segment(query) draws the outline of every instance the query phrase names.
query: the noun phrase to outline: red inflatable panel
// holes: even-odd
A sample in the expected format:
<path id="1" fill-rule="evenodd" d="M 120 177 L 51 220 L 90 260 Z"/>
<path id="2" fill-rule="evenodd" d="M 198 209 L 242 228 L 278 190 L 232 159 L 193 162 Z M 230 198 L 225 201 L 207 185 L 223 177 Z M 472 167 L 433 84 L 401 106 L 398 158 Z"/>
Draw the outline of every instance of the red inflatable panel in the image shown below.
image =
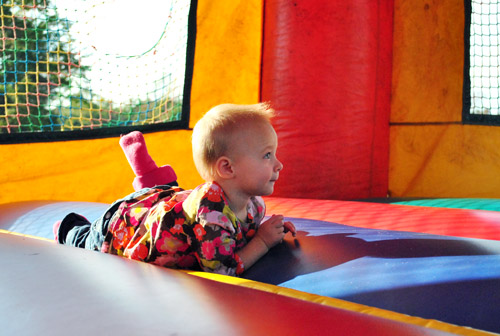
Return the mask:
<path id="1" fill-rule="evenodd" d="M 288 217 L 304 218 L 339 223 L 352 226 L 384 230 L 392 230 L 427 233 L 438 235 L 496 240 L 500 240 L 500 212 L 494 211 L 429 207 L 390 204 L 346 201 L 294 199 L 288 198 L 266 197 L 267 215 L 276 214 L 283 214 Z"/>
<path id="2" fill-rule="evenodd" d="M 270 0 L 265 2 L 265 14 L 261 100 L 270 102 L 279 113 L 274 123 L 280 140 L 278 156 L 285 166 L 273 196 L 332 199 L 354 199 L 386 196 L 388 175 L 388 135 L 390 103 L 393 3 L 389 1 Z"/>

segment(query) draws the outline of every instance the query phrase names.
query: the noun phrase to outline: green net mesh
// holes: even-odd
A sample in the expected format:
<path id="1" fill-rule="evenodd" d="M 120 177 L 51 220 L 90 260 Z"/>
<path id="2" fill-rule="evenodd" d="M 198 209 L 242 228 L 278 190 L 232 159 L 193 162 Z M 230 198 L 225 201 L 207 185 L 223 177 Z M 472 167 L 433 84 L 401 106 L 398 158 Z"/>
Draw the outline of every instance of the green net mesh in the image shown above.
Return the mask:
<path id="1" fill-rule="evenodd" d="M 125 0 L 1 0 L 0 25 L 0 133 L 70 132 L 76 130 L 92 130 L 105 128 L 166 123 L 180 120 L 183 102 L 190 1 L 150 0 L 139 1 Z"/>

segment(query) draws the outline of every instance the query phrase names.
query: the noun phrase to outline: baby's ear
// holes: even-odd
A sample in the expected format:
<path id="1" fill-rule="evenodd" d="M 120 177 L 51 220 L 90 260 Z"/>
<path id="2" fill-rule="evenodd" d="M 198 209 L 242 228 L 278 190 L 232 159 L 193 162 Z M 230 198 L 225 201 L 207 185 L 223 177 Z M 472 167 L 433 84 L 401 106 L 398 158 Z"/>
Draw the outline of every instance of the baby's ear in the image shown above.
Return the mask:
<path id="1" fill-rule="evenodd" d="M 233 167 L 232 166 L 232 162 L 229 158 L 225 156 L 222 156 L 216 161 L 215 166 L 217 175 L 221 177 L 221 178 L 228 179 L 233 177 L 234 173 Z"/>

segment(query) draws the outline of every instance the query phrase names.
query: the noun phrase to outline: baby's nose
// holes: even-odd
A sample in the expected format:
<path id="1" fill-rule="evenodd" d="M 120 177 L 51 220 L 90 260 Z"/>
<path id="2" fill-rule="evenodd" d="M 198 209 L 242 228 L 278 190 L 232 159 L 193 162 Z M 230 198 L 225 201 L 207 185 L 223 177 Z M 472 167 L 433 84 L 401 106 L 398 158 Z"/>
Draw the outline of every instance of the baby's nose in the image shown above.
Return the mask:
<path id="1" fill-rule="evenodd" d="M 278 160 L 277 159 L 276 171 L 281 171 L 283 168 L 283 164 Z"/>

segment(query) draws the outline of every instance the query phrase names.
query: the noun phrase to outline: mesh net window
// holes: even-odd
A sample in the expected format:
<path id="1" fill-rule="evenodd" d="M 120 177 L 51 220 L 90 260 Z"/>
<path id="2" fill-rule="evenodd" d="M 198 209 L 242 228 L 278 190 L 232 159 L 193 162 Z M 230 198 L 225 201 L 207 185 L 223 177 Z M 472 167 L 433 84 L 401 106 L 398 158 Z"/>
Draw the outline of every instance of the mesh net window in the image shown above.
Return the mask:
<path id="1" fill-rule="evenodd" d="M 150 127 L 160 129 L 177 128 L 181 125 L 187 125 L 190 78 L 189 70 L 190 54 L 190 23 L 193 3 L 183 0 L 72 0 L 0 0 L 1 5 L 0 20 L 1 27 L 0 36 L 0 141 L 16 135 L 18 139 L 78 138 L 85 134 L 119 134 L 131 129 Z"/>
<path id="2" fill-rule="evenodd" d="M 477 120 L 484 120 L 488 118 L 479 118 L 482 116 L 493 116 L 497 121 L 500 117 L 500 7 L 499 1 L 472 1 L 466 5 L 466 58 L 465 81 L 469 87 L 464 88 L 467 93 L 467 102 L 464 98 L 464 108 L 470 119 L 474 120 L 474 116 L 478 116 Z"/>

